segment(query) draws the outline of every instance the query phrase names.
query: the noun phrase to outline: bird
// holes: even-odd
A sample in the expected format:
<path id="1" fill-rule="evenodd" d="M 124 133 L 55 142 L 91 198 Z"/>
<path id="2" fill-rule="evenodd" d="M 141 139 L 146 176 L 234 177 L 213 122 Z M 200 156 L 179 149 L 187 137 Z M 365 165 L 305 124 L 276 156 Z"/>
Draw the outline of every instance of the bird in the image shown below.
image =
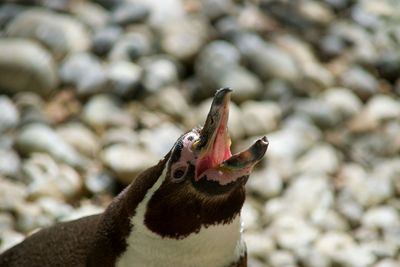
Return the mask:
<path id="1" fill-rule="evenodd" d="M 231 155 L 231 140 L 227 129 L 231 88 L 222 88 L 216 91 L 208 114 L 203 127 L 197 127 L 185 133 L 178 138 L 168 153 L 157 163 L 136 176 L 128 186 L 112 200 L 104 212 L 72 221 L 59 223 L 35 233 L 0 255 L 0 266 L 5 267 L 89 266 L 144 267 L 247 267 L 247 254 L 245 242 L 242 238 L 242 228 L 240 213 L 245 200 L 245 185 L 255 165 L 264 157 L 269 143 L 265 136 L 258 139 L 247 150 Z"/>

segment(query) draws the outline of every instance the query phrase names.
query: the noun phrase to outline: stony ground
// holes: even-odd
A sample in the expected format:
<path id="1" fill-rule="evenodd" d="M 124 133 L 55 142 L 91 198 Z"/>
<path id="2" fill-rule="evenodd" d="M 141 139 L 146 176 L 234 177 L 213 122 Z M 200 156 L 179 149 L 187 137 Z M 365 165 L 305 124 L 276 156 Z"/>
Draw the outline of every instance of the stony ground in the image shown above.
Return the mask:
<path id="1" fill-rule="evenodd" d="M 24 236 L 39 227 L 101 211 L 115 194 L 138 173 L 162 157 L 181 133 L 204 121 L 214 90 L 227 85 L 235 89 L 231 110 L 230 129 L 236 151 L 261 135 L 267 135 L 271 143 L 266 158 L 248 183 L 248 200 L 242 212 L 251 266 L 354 267 L 399 267 L 400 256 L 400 0 L 352 0 L 296 1 L 262 0 L 245 1 L 213 0 L 99 0 L 91 2 L 80 0 L 26 0 L 0 4 L 0 160 L 0 251 L 22 240 Z M 19 5 L 14 2 L 33 3 L 35 5 Z"/>

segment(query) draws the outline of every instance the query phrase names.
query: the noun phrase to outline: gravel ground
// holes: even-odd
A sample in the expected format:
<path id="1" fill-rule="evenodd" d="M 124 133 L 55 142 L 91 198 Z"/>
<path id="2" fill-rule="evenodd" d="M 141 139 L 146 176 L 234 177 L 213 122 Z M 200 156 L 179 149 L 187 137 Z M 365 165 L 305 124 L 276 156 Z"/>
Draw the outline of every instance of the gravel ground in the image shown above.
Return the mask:
<path id="1" fill-rule="evenodd" d="M 95 1 L 73 0 L 25 0 L 0 3 L 0 252 L 12 246 L 37 228 L 101 211 L 109 202 L 135 175 L 161 158 L 181 133 L 203 122 L 216 88 L 230 86 L 235 90 L 229 123 L 235 152 L 257 137 L 266 134 L 271 144 L 265 159 L 248 182 L 248 199 L 242 213 L 251 266 L 290 267 L 400 267 L 400 0 L 308 0 L 290 1 L 268 0 L 238 1 L 222 0 L 99 0 Z"/>

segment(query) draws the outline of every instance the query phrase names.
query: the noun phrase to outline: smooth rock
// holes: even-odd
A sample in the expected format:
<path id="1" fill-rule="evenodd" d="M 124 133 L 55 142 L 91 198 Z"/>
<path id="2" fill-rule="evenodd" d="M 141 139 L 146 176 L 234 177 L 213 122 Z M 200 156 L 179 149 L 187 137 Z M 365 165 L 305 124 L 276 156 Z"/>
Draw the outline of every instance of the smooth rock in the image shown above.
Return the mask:
<path id="1" fill-rule="evenodd" d="M 84 179 L 84 183 L 86 188 L 93 194 L 99 194 L 104 193 L 113 192 L 115 188 L 115 181 L 112 176 L 108 173 L 104 171 L 93 171 L 88 174 Z"/>
<path id="2" fill-rule="evenodd" d="M 267 254 L 268 255 L 273 253 L 275 249 L 275 244 L 271 237 L 266 235 L 264 235 L 261 231 L 261 233 L 257 231 L 246 231 L 243 238 L 246 242 L 247 247 L 249 255 L 252 257 L 262 258 L 264 260 L 268 258 Z"/>
<path id="3" fill-rule="evenodd" d="M 3 92 L 13 94 L 24 91 L 30 91 L 35 92 L 41 95 L 48 95 L 52 89 L 56 87 L 58 81 L 55 69 L 55 64 L 50 54 L 36 43 L 29 40 L 24 40 L 7 38 L 3 38 L 0 42 L 0 90 Z"/>
<path id="4" fill-rule="evenodd" d="M 10 177 L 15 177 L 18 175 L 20 168 L 20 159 L 18 154 L 13 150 L 0 149 L 0 175 L 2 175 Z"/>
<path id="5" fill-rule="evenodd" d="M 137 174 L 146 169 L 156 164 L 159 158 L 156 157 L 145 150 L 140 148 L 122 144 L 115 144 L 103 150 L 101 154 L 101 159 L 104 165 L 114 172 L 118 181 L 124 184 L 128 184 L 135 178 Z"/>
<path id="6" fill-rule="evenodd" d="M 389 96 L 383 95 L 375 95 L 368 101 L 365 107 L 365 116 L 368 116 L 372 120 L 378 122 L 383 122 L 392 119 L 398 119 L 400 116 L 400 105 L 399 101 Z"/>
<path id="7" fill-rule="evenodd" d="M 16 144 L 17 150 L 21 153 L 25 155 L 29 155 L 36 152 L 42 152 L 47 153 L 53 157 L 61 161 L 74 166 L 82 166 L 84 163 L 83 159 L 77 151 L 60 137 L 54 130 L 47 126 L 42 124 L 30 124 L 21 129 L 16 138 Z"/>
<path id="8" fill-rule="evenodd" d="M 144 69 L 143 84 L 147 91 L 151 92 L 155 92 L 165 87 L 176 84 L 178 80 L 178 70 L 176 64 L 170 59 L 166 57 L 155 57 L 151 58 L 148 58 L 141 62 Z"/>
<path id="9" fill-rule="evenodd" d="M 135 123 L 133 118 L 119 107 L 116 99 L 108 95 L 103 94 L 99 94 L 94 96 L 87 102 L 85 106 L 82 114 L 83 120 L 87 124 L 94 129 L 101 130 L 109 127 L 116 126 L 121 126 L 132 127 Z"/>
<path id="10" fill-rule="evenodd" d="M 164 157 L 168 152 L 174 144 L 177 139 L 182 135 L 182 130 L 171 123 L 165 122 L 157 127 L 150 130 L 142 130 L 139 134 L 139 138 L 141 142 L 149 152 L 160 158 Z"/>
<path id="11" fill-rule="evenodd" d="M 179 60 L 188 60 L 192 58 L 196 55 L 207 40 L 207 28 L 205 22 L 201 20 L 187 19 L 182 20 L 175 20 L 167 22 L 166 24 L 162 26 L 161 35 L 162 33 L 161 46 L 165 53 L 171 55 Z"/>
<path id="12" fill-rule="evenodd" d="M 0 213 L 0 231 L 1 233 L 6 230 L 8 229 L 12 229 L 13 227 L 14 219 L 13 221 L 13 216 L 8 212 L 4 212 Z M 0 238 L 1 240 L 1 236 Z"/>
<path id="13" fill-rule="evenodd" d="M 120 38 L 116 41 L 108 55 L 108 59 L 111 61 L 128 61 L 135 60 L 143 56 L 151 54 L 153 51 L 153 46 L 152 48 L 153 42 L 152 37 L 148 32 L 143 33 L 143 32 L 138 31 L 136 32 L 130 32 L 126 34 Z M 107 38 L 113 38 L 113 35 Z"/>
<path id="14" fill-rule="evenodd" d="M 342 74 L 341 79 L 344 86 L 354 91 L 361 99 L 365 99 L 378 92 L 378 82 L 375 77 L 365 70 L 360 67 L 352 67 Z"/>
<path id="15" fill-rule="evenodd" d="M 265 42 L 258 36 L 251 34 L 244 34 L 236 39 L 236 44 L 244 59 L 248 61 L 252 69 L 263 79 L 278 78 L 293 82 L 300 78 L 300 74 L 299 69 L 292 57 L 284 50 L 272 43 Z"/>
<path id="16" fill-rule="evenodd" d="M 6 96 L 0 96 L 0 133 L 3 133 L 16 127 L 19 122 L 19 112 L 13 102 Z"/>
<path id="17" fill-rule="evenodd" d="M 70 199 L 78 195 L 82 187 L 82 182 L 77 172 L 71 167 L 65 164 L 59 164 L 52 159 L 49 155 L 45 154 L 36 153 L 23 163 L 22 170 L 24 177 L 28 184 L 28 190 L 31 198 L 39 198 L 43 196 L 48 196 L 60 199 L 61 200 Z"/>
<path id="18" fill-rule="evenodd" d="M 19 243 L 24 240 L 25 236 L 22 234 L 13 230 L 9 229 L 2 231 L 0 235 L 0 253 L 1 253 Z"/>
<path id="19" fill-rule="evenodd" d="M 300 114 L 304 114 L 309 117 L 319 126 L 323 128 L 326 127 L 331 127 L 336 126 L 340 118 L 338 112 L 334 108 L 323 101 L 319 99 L 306 99 L 304 100 L 298 100 L 296 107 L 296 113 Z"/>
<path id="20" fill-rule="evenodd" d="M 13 182 L 2 177 L 0 177 L 0 210 L 14 210 L 15 206 L 19 203 L 22 203 L 28 195 L 27 189 L 26 188 L 22 183 L 18 182 Z"/>
<path id="21" fill-rule="evenodd" d="M 281 110 L 279 106 L 273 102 L 269 102 L 265 101 L 261 102 L 253 101 L 246 101 L 241 105 L 242 113 L 242 117 L 243 125 L 248 136 L 253 136 L 264 135 L 272 131 L 277 129 L 281 118 L 282 114 Z"/>
<path id="22" fill-rule="evenodd" d="M 251 179 L 249 179 L 247 186 L 253 192 L 261 196 L 265 199 L 267 199 L 278 196 L 281 194 L 283 187 L 283 182 L 282 178 L 278 172 L 273 169 L 269 168 L 259 171 L 254 171 L 252 174 Z"/>
<path id="23" fill-rule="evenodd" d="M 323 97 L 324 101 L 335 109 L 340 114 L 343 119 L 347 119 L 352 117 L 361 111 L 362 105 L 363 105 L 360 99 L 351 91 L 346 88 L 331 88 L 324 92 Z"/>
<path id="24" fill-rule="evenodd" d="M 365 212 L 363 217 L 362 220 L 362 224 L 366 227 L 378 229 L 392 228 L 396 228 L 396 227 L 400 229 L 400 216 L 398 212 L 394 207 L 388 206 L 377 206 L 379 207 L 374 207 L 369 209 Z"/>
<path id="25" fill-rule="evenodd" d="M 385 258 L 387 259 L 383 259 L 378 262 L 374 265 L 372 266 L 375 267 L 400 267 L 399 261 L 395 259 Z"/>
<path id="26" fill-rule="evenodd" d="M 107 131 L 102 137 L 102 143 L 104 147 L 120 143 L 124 144 L 137 145 L 139 144 L 139 140 L 138 133 L 135 131 L 130 127 L 123 127 L 119 128 L 112 128 Z"/>
<path id="27" fill-rule="evenodd" d="M 50 50 L 57 59 L 61 59 L 69 53 L 88 50 L 90 44 L 90 40 L 86 29 L 80 22 L 72 17 L 40 8 L 34 8 L 21 13 L 12 21 L 11 21 L 6 30 L 8 36 L 23 38 L 31 38 L 37 40 Z"/>
<path id="28" fill-rule="evenodd" d="M 113 26 L 110 26 L 102 28 L 95 32 L 92 41 L 92 50 L 96 55 L 101 56 L 107 55 L 114 45 L 116 43 L 123 33 L 122 29 L 119 27 Z"/>
<path id="29" fill-rule="evenodd" d="M 175 87 L 168 87 L 164 89 L 157 92 L 146 99 L 146 106 L 153 110 L 160 110 L 173 117 L 180 120 L 185 119 L 190 109 L 188 102 L 185 97 L 182 91 Z"/>
<path id="30" fill-rule="evenodd" d="M 29 202 L 19 203 L 14 211 L 16 216 L 16 228 L 17 230 L 26 234 L 35 230 L 38 230 L 39 228 L 48 227 L 53 224 L 55 220 L 49 216 L 44 214 L 40 207 L 36 204 Z"/>
<path id="31" fill-rule="evenodd" d="M 287 214 L 289 215 L 283 215 L 272 222 L 271 229 L 277 241 L 277 244 L 282 248 L 290 250 L 295 250 L 305 246 L 308 246 L 317 239 L 319 230 L 315 228 L 310 225 L 304 220 L 300 217 L 293 215 Z"/>
<path id="32" fill-rule="evenodd" d="M 130 24 L 137 23 L 145 21 L 148 16 L 149 16 L 150 12 L 149 8 L 145 5 L 137 3 L 132 3 L 126 2 L 128 3 L 123 3 L 119 5 L 113 10 L 111 15 L 111 19 L 113 23 L 119 24 L 122 26 L 126 26 Z"/>
<path id="33" fill-rule="evenodd" d="M 37 199 L 35 203 L 40 207 L 43 213 L 44 214 L 49 216 L 57 220 L 69 214 L 73 211 L 73 207 L 68 204 L 65 203 L 61 200 L 54 198 L 45 196 L 38 199 Z"/>
<path id="34" fill-rule="evenodd" d="M 141 67 L 133 63 L 126 61 L 116 61 L 110 63 L 107 69 L 107 75 L 110 86 L 113 93 L 120 96 L 125 96 L 134 94 L 138 91 L 142 76 L 143 71 Z"/>
<path id="35" fill-rule="evenodd" d="M 60 220 L 61 221 L 69 221 L 78 219 L 84 217 L 93 215 L 98 214 L 104 211 L 104 208 L 84 200 L 79 206 Z"/>
<path id="36" fill-rule="evenodd" d="M 321 144 L 314 147 L 301 157 L 299 159 L 297 163 L 298 170 L 301 172 L 306 173 L 332 174 L 336 172 L 338 168 L 340 163 L 340 159 L 337 151 L 331 146 L 327 144 Z"/>
<path id="37" fill-rule="evenodd" d="M 100 149 L 100 144 L 97 136 L 86 127 L 79 123 L 70 123 L 59 126 L 56 131 L 60 136 L 60 137 L 82 154 L 91 157 L 96 157 Z"/>
<path id="38" fill-rule="evenodd" d="M 88 53 L 77 53 L 73 54 L 70 54 L 63 62 L 59 70 L 59 74 L 61 79 L 63 83 L 70 84 L 76 87 L 77 94 L 85 96 L 90 95 L 101 92 L 106 89 L 107 83 L 107 76 L 106 72 L 104 68 L 97 57 Z"/>
<path id="39" fill-rule="evenodd" d="M 93 30 L 101 29 L 105 27 L 110 20 L 110 16 L 108 12 L 101 6 L 95 3 L 83 1 L 76 1 L 72 3 L 72 5 L 69 11 L 73 14 L 81 21 Z"/>
<path id="40" fill-rule="evenodd" d="M 288 267 L 292 267 L 296 266 L 296 260 L 295 258 L 290 252 L 282 250 L 276 250 L 278 251 L 274 251 L 268 259 L 268 262 L 271 267 L 284 267 L 282 266 Z"/>

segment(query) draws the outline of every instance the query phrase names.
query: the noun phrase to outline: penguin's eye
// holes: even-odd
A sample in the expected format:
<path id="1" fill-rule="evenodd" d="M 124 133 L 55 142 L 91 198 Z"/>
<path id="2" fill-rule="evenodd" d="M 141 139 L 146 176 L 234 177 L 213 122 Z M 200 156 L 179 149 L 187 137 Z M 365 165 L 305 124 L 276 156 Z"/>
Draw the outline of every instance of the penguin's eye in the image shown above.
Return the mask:
<path id="1" fill-rule="evenodd" d="M 181 166 L 174 170 L 173 174 L 173 178 L 174 182 L 179 182 L 183 181 L 186 173 L 186 169 L 188 169 L 184 166 Z"/>

